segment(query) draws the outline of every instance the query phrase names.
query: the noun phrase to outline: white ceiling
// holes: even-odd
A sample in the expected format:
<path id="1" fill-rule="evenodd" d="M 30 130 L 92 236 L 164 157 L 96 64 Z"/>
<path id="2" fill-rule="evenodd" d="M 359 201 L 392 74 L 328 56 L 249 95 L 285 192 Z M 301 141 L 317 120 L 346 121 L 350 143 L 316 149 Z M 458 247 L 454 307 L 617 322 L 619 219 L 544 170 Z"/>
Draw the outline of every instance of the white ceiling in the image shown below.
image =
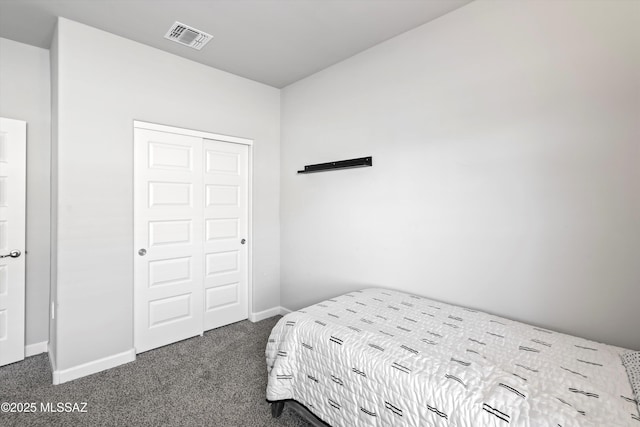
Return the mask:
<path id="1" fill-rule="evenodd" d="M 0 0 L 0 37 L 44 48 L 49 48 L 57 16 L 65 17 L 225 71 L 279 88 L 283 87 L 397 35 L 434 19 L 466 4 L 472 0 Z M 164 39 L 164 35 L 174 21 L 179 21 L 213 35 L 213 40 L 199 52 Z"/>

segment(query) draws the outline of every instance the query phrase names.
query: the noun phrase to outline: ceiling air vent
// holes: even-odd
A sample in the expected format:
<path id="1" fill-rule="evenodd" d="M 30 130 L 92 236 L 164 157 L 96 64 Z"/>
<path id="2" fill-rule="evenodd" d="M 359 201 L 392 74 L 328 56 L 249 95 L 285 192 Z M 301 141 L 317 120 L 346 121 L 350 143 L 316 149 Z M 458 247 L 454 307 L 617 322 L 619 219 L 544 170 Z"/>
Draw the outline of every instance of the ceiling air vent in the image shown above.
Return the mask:
<path id="1" fill-rule="evenodd" d="M 165 35 L 165 38 L 200 51 L 212 38 L 211 35 L 176 21 Z"/>

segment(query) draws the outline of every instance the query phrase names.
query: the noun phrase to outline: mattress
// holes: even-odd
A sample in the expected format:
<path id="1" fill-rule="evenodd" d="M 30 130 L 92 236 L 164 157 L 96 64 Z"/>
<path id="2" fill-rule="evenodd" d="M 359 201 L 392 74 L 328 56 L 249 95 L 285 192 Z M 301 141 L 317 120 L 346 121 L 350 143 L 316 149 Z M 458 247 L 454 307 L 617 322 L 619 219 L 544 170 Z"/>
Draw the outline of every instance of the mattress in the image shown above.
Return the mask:
<path id="1" fill-rule="evenodd" d="M 386 289 L 375 288 L 349 293 L 288 314 L 279 320 L 270 335 L 266 350 L 268 376 L 267 401 L 295 399 L 331 426 L 542 426 L 565 427 L 640 426 L 640 418 L 628 378 L 620 357 L 624 349 L 590 341 L 469 309 L 430 300 L 423 297 Z"/>

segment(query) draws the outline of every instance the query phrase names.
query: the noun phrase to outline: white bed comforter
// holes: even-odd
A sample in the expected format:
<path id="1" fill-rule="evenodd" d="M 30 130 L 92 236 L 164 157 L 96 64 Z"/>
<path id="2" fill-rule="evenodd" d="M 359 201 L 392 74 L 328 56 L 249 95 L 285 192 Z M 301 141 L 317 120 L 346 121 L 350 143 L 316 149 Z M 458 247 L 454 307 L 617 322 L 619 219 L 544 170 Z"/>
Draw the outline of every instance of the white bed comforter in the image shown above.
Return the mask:
<path id="1" fill-rule="evenodd" d="M 476 311 L 386 289 L 368 289 L 336 297 L 284 316 L 273 329 L 266 348 L 268 375 L 267 400 L 295 399 L 332 426 L 520 426 L 587 427 L 640 426 L 640 419 L 629 381 L 619 356 L 623 349 L 539 328 Z"/>

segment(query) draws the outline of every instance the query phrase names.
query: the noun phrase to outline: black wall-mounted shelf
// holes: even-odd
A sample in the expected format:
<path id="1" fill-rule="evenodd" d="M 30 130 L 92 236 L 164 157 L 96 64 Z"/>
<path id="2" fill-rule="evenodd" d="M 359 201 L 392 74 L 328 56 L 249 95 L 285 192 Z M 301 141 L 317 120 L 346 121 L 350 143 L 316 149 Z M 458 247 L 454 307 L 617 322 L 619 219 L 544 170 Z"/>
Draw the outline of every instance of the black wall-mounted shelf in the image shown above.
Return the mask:
<path id="1" fill-rule="evenodd" d="M 306 165 L 303 170 L 298 171 L 297 174 L 302 174 L 326 171 L 332 170 L 353 168 L 362 167 L 372 167 L 372 156 L 367 157 L 331 162 L 310 165 Z"/>

